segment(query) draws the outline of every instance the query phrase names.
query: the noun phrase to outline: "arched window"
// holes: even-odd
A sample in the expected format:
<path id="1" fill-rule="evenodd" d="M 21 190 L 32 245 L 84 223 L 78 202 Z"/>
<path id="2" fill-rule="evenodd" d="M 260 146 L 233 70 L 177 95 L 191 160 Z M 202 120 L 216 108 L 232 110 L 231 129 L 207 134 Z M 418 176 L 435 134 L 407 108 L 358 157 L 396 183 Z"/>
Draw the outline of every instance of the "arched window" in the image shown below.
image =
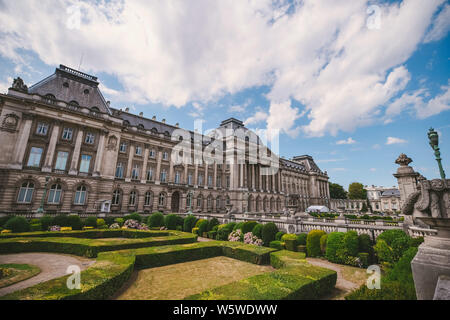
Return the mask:
<path id="1" fill-rule="evenodd" d="M 197 208 L 202 208 L 203 206 L 203 200 L 202 195 L 199 195 L 197 198 Z"/>
<path id="2" fill-rule="evenodd" d="M 208 209 L 212 209 L 212 204 L 213 206 L 212 200 L 212 196 L 210 196 L 212 195 L 208 196 L 207 201 L 207 207 Z"/>
<path id="3" fill-rule="evenodd" d="M 116 189 L 113 193 L 112 201 L 112 205 L 119 205 L 121 201 L 121 193 L 119 189 Z"/>
<path id="4" fill-rule="evenodd" d="M 145 128 L 143 124 L 140 124 L 136 127 L 140 130 L 145 130 Z"/>
<path id="5" fill-rule="evenodd" d="M 155 127 L 151 129 L 151 131 L 153 134 L 157 134 L 158 132 L 156 128 Z"/>
<path id="6" fill-rule="evenodd" d="M 59 204 L 60 202 L 62 189 L 60 184 L 53 184 L 50 189 L 49 191 L 48 202 L 50 204 Z"/>
<path id="7" fill-rule="evenodd" d="M 145 195 L 145 200 L 144 205 L 147 206 L 151 206 L 152 204 L 152 193 L 150 192 L 146 192 Z"/>
<path id="8" fill-rule="evenodd" d="M 136 191 L 131 191 L 129 197 L 129 204 L 130 206 L 134 206 L 136 203 Z"/>
<path id="9" fill-rule="evenodd" d="M 45 95 L 46 101 L 47 103 L 54 104 L 56 101 L 56 97 L 52 94 L 47 94 Z"/>
<path id="10" fill-rule="evenodd" d="M 222 198 L 218 197 L 216 199 L 216 210 L 220 210 L 221 208 L 221 199 Z"/>
<path id="11" fill-rule="evenodd" d="M 75 106 L 79 106 L 79 103 L 77 101 L 73 100 L 69 102 L 69 104 Z"/>
<path id="12" fill-rule="evenodd" d="M 129 125 L 130 127 L 130 122 L 128 120 L 124 120 L 123 123 L 123 125 L 128 127 Z"/>
<path id="13" fill-rule="evenodd" d="M 21 187 L 19 191 L 17 202 L 22 203 L 31 203 L 32 198 L 34 190 L 34 183 L 30 182 L 24 182 Z"/>
<path id="14" fill-rule="evenodd" d="M 79 205 L 83 205 L 85 204 L 87 191 L 86 187 L 83 185 L 81 186 L 79 186 L 76 190 L 74 202 L 74 204 Z"/>
<path id="15" fill-rule="evenodd" d="M 165 195 L 164 193 L 160 193 L 159 195 L 158 204 L 160 206 L 164 206 L 165 204 Z"/>
<path id="16" fill-rule="evenodd" d="M 164 134 L 164 136 L 169 137 L 170 137 L 170 133 L 167 131 L 165 131 Z"/>

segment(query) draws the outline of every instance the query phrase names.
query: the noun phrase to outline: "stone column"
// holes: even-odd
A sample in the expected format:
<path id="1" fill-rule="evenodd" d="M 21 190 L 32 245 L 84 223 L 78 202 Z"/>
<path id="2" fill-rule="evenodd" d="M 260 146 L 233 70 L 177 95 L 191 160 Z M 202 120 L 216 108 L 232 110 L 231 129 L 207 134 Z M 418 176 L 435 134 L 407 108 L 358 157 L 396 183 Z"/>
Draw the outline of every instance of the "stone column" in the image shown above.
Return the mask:
<path id="1" fill-rule="evenodd" d="M 204 182 L 204 188 L 207 189 L 208 187 L 208 176 L 209 172 L 208 174 L 209 165 L 206 163 L 205 162 L 205 167 Z"/>
<path id="2" fill-rule="evenodd" d="M 101 170 L 101 166 L 104 152 L 105 136 L 108 133 L 104 132 L 101 132 L 100 135 L 97 151 L 96 156 L 94 167 L 94 171 L 93 176 L 100 176 Z"/>
<path id="3" fill-rule="evenodd" d="M 33 116 L 27 114 L 23 114 L 23 118 L 25 121 L 23 126 L 19 134 L 19 138 L 17 142 L 16 147 L 14 151 L 13 162 L 11 168 L 16 169 L 22 169 L 23 165 L 25 152 L 26 150 L 31 129 Z"/>
<path id="4" fill-rule="evenodd" d="M 132 166 L 135 150 L 135 146 L 130 144 L 130 148 L 129 153 L 127 166 L 126 175 L 125 181 L 130 182 L 131 180 Z"/>
<path id="5" fill-rule="evenodd" d="M 251 179 L 252 177 L 251 183 L 251 187 L 253 190 L 256 189 L 256 184 L 255 180 L 256 170 L 255 165 L 251 165 Z"/>
<path id="6" fill-rule="evenodd" d="M 244 166 L 246 165 L 242 164 L 238 164 L 239 176 L 239 187 L 242 188 L 244 187 Z"/>
<path id="7" fill-rule="evenodd" d="M 194 186 L 197 187 L 198 185 L 198 165 L 196 162 L 195 166 L 194 179 Z"/>
<path id="8" fill-rule="evenodd" d="M 160 184 L 160 177 L 161 169 L 162 155 L 162 151 L 159 147 L 157 158 L 157 164 L 156 171 L 155 184 Z"/>
<path id="9" fill-rule="evenodd" d="M 51 172 L 52 170 L 52 164 L 56 147 L 57 142 L 59 137 L 59 128 L 60 130 L 59 122 L 56 122 L 54 125 L 52 130 L 48 148 L 43 168 L 42 167 L 42 172 Z"/>
<path id="10" fill-rule="evenodd" d="M 144 157 L 143 166 L 142 168 L 141 183 L 146 183 L 147 179 L 147 171 L 148 161 L 150 149 L 149 150 L 150 146 L 146 144 L 145 143 Z"/>
<path id="11" fill-rule="evenodd" d="M 169 176 L 167 180 L 168 182 L 173 183 L 175 181 L 174 170 L 173 161 L 170 161 L 169 166 Z"/>
<path id="12" fill-rule="evenodd" d="M 214 168 L 213 183 L 213 188 L 216 189 L 217 187 L 217 163 L 215 160 L 214 164 Z"/>
<path id="13" fill-rule="evenodd" d="M 186 184 L 187 186 L 188 182 L 188 163 L 185 163 L 184 166 L 184 184 Z"/>
<path id="14" fill-rule="evenodd" d="M 76 140 L 75 145 L 75 146 L 72 157 L 71 166 L 68 174 L 71 175 L 77 175 L 78 173 L 78 164 L 80 155 L 82 139 L 83 139 L 83 130 L 79 129 Z"/>

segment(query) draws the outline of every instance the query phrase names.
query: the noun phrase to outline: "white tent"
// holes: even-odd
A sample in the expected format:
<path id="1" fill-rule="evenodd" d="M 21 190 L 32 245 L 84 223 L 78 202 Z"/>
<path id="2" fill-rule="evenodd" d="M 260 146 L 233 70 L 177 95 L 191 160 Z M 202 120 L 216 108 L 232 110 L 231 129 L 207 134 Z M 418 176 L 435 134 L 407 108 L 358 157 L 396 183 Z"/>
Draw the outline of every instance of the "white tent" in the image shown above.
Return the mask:
<path id="1" fill-rule="evenodd" d="M 318 205 L 314 206 L 309 206 L 306 210 L 306 212 L 329 212 L 329 209 L 325 206 L 321 206 Z"/>

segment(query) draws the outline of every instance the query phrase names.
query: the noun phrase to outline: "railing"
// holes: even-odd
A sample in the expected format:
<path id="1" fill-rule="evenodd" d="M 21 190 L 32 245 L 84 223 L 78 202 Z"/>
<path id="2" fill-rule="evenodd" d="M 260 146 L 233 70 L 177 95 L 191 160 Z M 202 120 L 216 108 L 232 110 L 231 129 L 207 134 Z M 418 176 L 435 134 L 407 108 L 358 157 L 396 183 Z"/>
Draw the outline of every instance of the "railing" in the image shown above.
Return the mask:
<path id="1" fill-rule="evenodd" d="M 422 228 L 415 226 L 410 226 L 409 228 L 409 232 L 410 236 L 414 238 L 428 236 L 432 236 L 437 234 L 437 230 L 433 229 L 430 229 Z"/>

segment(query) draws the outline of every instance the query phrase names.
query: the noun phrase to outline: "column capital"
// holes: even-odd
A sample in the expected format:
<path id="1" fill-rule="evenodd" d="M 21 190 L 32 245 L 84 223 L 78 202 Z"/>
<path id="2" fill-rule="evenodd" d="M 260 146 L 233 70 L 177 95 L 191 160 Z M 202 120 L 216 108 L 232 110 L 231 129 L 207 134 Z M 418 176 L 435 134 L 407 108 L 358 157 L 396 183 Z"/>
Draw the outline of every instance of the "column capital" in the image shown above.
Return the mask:
<path id="1" fill-rule="evenodd" d="M 25 112 L 23 113 L 22 114 L 22 118 L 25 120 L 32 120 L 37 116 L 34 114 Z"/>

